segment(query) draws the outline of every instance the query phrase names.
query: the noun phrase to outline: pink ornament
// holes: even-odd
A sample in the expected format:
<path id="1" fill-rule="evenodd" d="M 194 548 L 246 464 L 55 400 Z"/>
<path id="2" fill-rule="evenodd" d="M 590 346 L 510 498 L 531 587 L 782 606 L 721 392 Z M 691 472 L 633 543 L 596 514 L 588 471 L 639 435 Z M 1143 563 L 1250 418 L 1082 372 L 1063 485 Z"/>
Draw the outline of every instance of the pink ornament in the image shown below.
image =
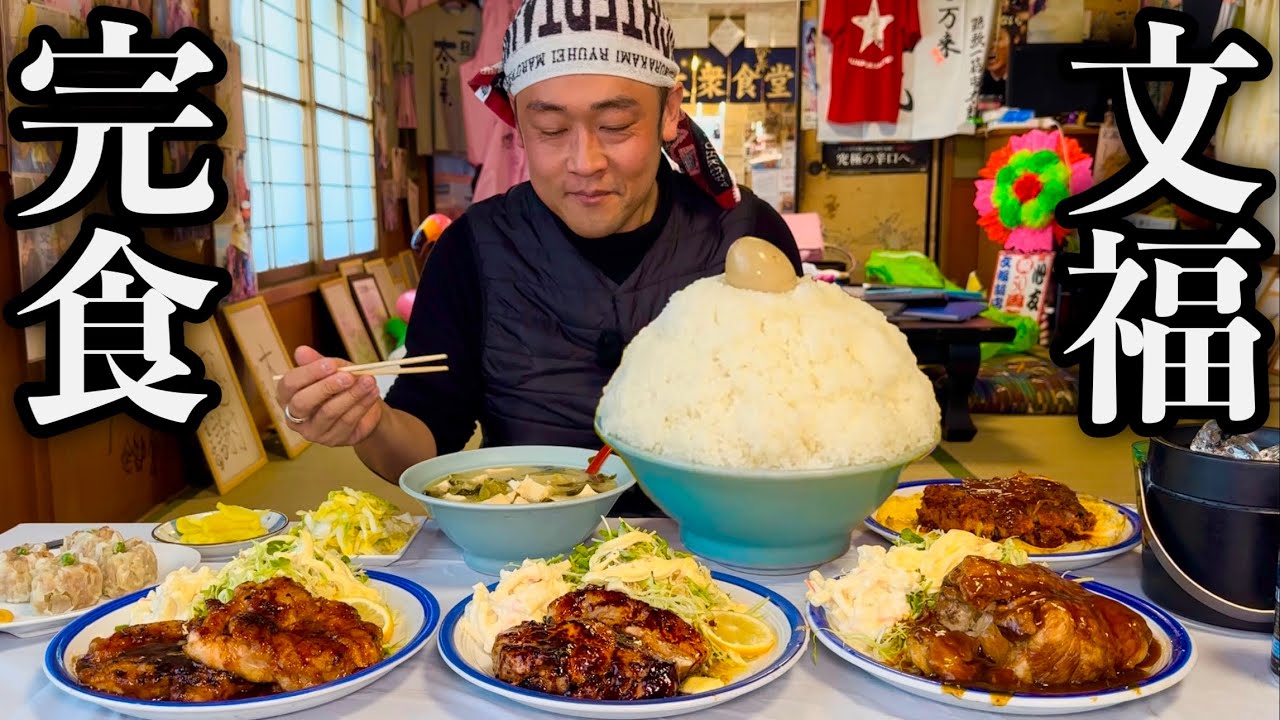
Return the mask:
<path id="1" fill-rule="evenodd" d="M 400 295 L 397 299 L 395 305 L 396 315 L 407 322 L 409 321 L 416 296 L 416 290 L 408 290 Z"/>

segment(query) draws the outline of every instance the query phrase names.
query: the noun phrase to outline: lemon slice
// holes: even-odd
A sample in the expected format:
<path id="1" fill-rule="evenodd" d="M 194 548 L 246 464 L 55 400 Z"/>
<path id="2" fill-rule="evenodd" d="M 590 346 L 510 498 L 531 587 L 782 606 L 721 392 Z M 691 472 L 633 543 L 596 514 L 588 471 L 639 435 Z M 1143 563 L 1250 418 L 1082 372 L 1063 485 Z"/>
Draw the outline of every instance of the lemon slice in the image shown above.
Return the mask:
<path id="1" fill-rule="evenodd" d="M 395 626 L 391 613 L 386 607 L 373 602 L 366 598 L 344 598 L 337 601 L 353 606 L 356 609 L 361 618 L 380 627 L 382 631 L 382 642 L 389 645 L 394 636 Z"/>
<path id="2" fill-rule="evenodd" d="M 737 653 L 745 659 L 757 657 L 770 651 L 776 643 L 775 633 L 768 625 L 756 617 L 739 612 L 724 611 L 713 613 L 704 623 L 708 633 L 715 642 L 726 649 Z"/>

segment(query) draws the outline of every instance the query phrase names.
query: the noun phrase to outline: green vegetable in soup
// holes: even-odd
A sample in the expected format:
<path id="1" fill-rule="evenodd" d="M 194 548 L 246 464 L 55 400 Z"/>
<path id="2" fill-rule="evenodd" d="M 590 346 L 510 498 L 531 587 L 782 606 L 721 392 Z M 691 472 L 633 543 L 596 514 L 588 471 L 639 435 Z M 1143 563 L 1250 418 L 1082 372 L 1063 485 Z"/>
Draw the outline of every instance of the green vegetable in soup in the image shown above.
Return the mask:
<path id="1" fill-rule="evenodd" d="M 580 469 L 550 466 L 516 466 L 475 470 L 451 474 L 425 488 L 424 493 L 436 498 L 471 503 L 487 502 L 518 504 L 560 501 L 577 497 L 589 487 L 593 494 L 604 493 L 617 487 L 616 475 L 589 474 Z"/>

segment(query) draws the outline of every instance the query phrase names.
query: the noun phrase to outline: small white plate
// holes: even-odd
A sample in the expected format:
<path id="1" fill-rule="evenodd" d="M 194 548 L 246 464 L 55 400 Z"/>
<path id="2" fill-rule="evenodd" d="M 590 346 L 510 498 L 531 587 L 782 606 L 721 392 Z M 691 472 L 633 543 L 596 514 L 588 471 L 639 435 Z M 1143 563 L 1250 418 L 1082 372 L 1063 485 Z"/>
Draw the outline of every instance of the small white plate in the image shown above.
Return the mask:
<path id="1" fill-rule="evenodd" d="M 1149 697 L 1176 685 L 1192 670 L 1197 660 L 1197 650 L 1186 628 L 1169 614 L 1142 599 L 1096 582 L 1086 581 L 1079 583 L 1083 588 L 1126 605 L 1145 619 L 1161 649 L 1161 655 L 1148 677 L 1132 685 L 1108 690 L 1057 694 L 1043 693 L 1019 693 L 995 696 L 989 692 L 976 689 L 945 687 L 943 683 L 899 670 L 880 662 L 846 644 L 832 630 L 824 609 L 808 605 L 808 619 L 820 642 L 842 659 L 887 683 L 912 694 L 946 704 L 987 713 L 1022 715 L 1055 715 L 1076 713 L 1109 707 Z"/>
<path id="2" fill-rule="evenodd" d="M 98 604 L 59 615 L 48 616 L 36 614 L 30 604 L 0 602 L 0 607 L 14 612 L 15 618 L 12 622 L 0 624 L 0 631 L 22 638 L 35 637 L 52 633 L 71 622 L 109 601 L 104 598 Z M 200 554 L 193 549 L 155 543 L 149 543 L 156 555 L 158 572 L 156 583 L 162 582 L 169 573 L 182 568 L 195 569 L 201 562 Z"/>
<path id="3" fill-rule="evenodd" d="M 808 628 L 798 609 L 779 594 L 751 582 L 714 571 L 712 577 L 734 599 L 749 606 L 766 601 L 762 607 L 763 619 L 777 634 L 778 642 L 771 652 L 753 661 L 737 680 L 716 690 L 697 694 L 647 700 L 619 701 L 580 700 L 529 690 L 501 681 L 484 671 L 474 658 L 481 650 L 461 632 L 459 625 L 472 598 L 468 597 L 453 607 L 444 620 L 439 641 L 439 650 L 447 665 L 465 680 L 485 691 L 530 707 L 576 717 L 628 720 L 640 720 L 680 715 L 710 708 L 762 687 L 784 675 L 802 656 L 809 643 Z M 490 592 L 497 586 L 495 582 L 489 586 Z"/>
<path id="4" fill-rule="evenodd" d="M 147 590 L 117 600 L 70 625 L 51 641 L 45 653 L 44 665 L 45 675 L 54 686 L 72 696 L 105 709 L 148 720 L 190 720 L 195 717 L 222 720 L 254 720 L 288 714 L 316 707 L 349 695 L 367 686 L 416 654 L 425 646 L 439 623 L 440 613 L 438 602 L 428 591 L 412 581 L 378 571 L 369 571 L 370 585 L 383 593 L 398 619 L 393 645 L 400 645 L 394 653 L 377 664 L 344 678 L 304 690 L 233 701 L 188 703 L 132 700 L 85 688 L 75 680 L 74 660 L 86 652 L 92 639 L 111 635 L 117 625 L 128 624 L 131 606 L 143 598 Z"/>
<path id="5" fill-rule="evenodd" d="M 262 534 L 252 538 L 234 542 L 205 544 L 191 543 L 183 541 L 176 527 L 177 519 L 159 524 L 153 528 L 152 535 L 159 542 L 197 550 L 205 562 L 229 560 L 255 543 L 284 532 L 289 526 L 288 518 L 282 513 L 271 510 L 266 510 L 261 512 L 266 531 Z M 218 511 L 191 514 L 185 517 L 196 519 L 210 515 Z"/>
<path id="6" fill-rule="evenodd" d="M 1112 545 L 1084 552 L 1028 554 L 1029 560 L 1060 573 L 1096 565 L 1133 549 L 1141 540 L 1141 521 L 1136 511 L 1123 505 L 1106 500 L 1101 500 L 1125 517 L 1127 528 L 1119 541 Z M 958 485 L 963 482 L 958 479 L 929 479 L 902 483 L 894 492 L 895 497 L 922 494 L 926 486 L 943 484 Z M 891 542 L 897 542 L 899 534 L 875 520 L 874 514 L 865 520 L 866 526 L 873 532 Z"/>

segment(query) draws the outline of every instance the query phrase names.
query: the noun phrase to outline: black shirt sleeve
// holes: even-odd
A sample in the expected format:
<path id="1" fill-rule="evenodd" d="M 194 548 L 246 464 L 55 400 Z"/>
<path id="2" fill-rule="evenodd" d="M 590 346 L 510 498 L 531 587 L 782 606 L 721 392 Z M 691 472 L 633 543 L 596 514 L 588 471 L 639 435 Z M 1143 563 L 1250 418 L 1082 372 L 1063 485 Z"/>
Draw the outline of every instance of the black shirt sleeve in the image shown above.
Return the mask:
<path id="1" fill-rule="evenodd" d="M 405 338 L 406 356 L 447 354 L 448 372 L 398 376 L 385 398 L 387 405 L 418 417 L 433 433 L 439 454 L 461 451 L 472 436 L 483 405 L 483 386 L 480 362 L 481 346 L 481 296 L 478 272 L 472 248 L 472 233 L 464 215 L 453 222 L 437 241 L 424 266 Z"/>

